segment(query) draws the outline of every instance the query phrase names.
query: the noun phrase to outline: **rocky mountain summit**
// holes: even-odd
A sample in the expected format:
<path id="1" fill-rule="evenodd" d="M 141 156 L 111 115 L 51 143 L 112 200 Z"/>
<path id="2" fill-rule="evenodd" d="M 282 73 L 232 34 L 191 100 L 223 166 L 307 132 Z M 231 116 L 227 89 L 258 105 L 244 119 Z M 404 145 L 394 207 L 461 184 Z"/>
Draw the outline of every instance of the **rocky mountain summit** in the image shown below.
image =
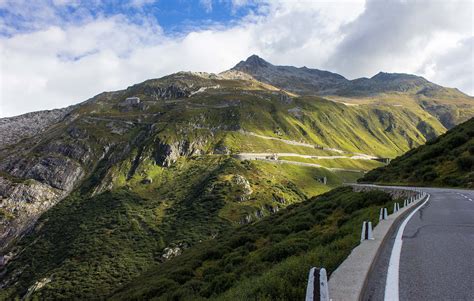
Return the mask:
<path id="1" fill-rule="evenodd" d="M 291 66 L 277 66 L 273 65 L 256 55 L 252 55 L 246 60 L 240 62 L 230 70 L 239 71 L 252 76 L 259 81 L 270 84 L 285 90 L 299 94 L 305 95 L 309 94 L 316 95 L 320 95 L 327 94 L 348 83 L 349 81 L 341 75 L 327 71 L 315 69 L 310 69 L 306 67 L 299 68 Z"/>
<path id="2" fill-rule="evenodd" d="M 442 89 L 443 87 L 432 83 L 422 77 L 409 74 L 380 72 L 370 78 L 360 78 L 352 80 L 347 79 L 341 75 L 327 71 L 303 67 L 299 68 L 291 66 L 275 66 L 256 55 L 252 55 L 246 60 L 240 62 L 230 70 L 239 71 L 250 75 L 258 80 L 292 92 L 304 95 L 353 95 L 366 96 L 374 93 L 391 92 L 408 92 L 412 91 L 417 92 L 428 89 Z"/>

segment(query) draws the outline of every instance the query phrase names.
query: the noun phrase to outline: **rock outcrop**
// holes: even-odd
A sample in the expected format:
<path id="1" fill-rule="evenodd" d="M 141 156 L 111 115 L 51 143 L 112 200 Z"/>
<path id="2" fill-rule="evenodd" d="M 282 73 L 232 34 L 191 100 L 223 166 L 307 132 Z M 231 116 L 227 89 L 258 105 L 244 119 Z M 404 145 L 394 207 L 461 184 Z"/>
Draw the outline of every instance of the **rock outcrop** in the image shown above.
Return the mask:
<path id="1" fill-rule="evenodd" d="M 249 199 L 249 197 L 253 192 L 253 191 L 249 182 L 244 176 L 240 175 L 234 175 L 232 178 L 232 184 L 236 189 L 239 193 L 240 192 L 236 197 L 238 201 L 245 201 Z"/>
<path id="2" fill-rule="evenodd" d="M 32 112 L 17 116 L 4 118 L 0 118 L 0 149 L 9 145 L 15 144 L 21 140 L 38 134 L 43 132 L 52 125 L 61 121 L 73 110 L 74 106 L 60 109 Z"/>
<path id="3" fill-rule="evenodd" d="M 202 148 L 205 141 L 196 141 L 182 140 L 171 143 L 167 143 L 160 141 L 157 144 L 153 155 L 156 163 L 157 164 L 164 167 L 169 167 L 174 163 L 181 157 L 189 157 L 194 155 L 198 155 L 203 153 Z"/>

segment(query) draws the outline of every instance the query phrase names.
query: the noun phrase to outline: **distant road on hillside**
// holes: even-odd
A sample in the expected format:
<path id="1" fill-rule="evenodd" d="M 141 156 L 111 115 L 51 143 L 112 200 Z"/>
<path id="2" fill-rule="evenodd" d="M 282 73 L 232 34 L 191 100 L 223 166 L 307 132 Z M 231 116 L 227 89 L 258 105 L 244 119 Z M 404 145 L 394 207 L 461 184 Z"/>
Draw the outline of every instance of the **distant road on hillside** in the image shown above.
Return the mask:
<path id="1" fill-rule="evenodd" d="M 398 224 L 383 246 L 369 279 L 363 300 L 474 300 L 474 190 L 466 190 L 435 188 L 419 188 L 431 195 L 427 203 L 420 202 L 421 207 L 413 214 L 403 229 L 403 218 Z M 392 261 L 394 246 L 398 232 L 404 230 L 401 234 L 402 245 L 399 260 Z M 389 270 L 394 277 L 386 277 Z M 398 289 L 395 288 L 398 281 Z"/>

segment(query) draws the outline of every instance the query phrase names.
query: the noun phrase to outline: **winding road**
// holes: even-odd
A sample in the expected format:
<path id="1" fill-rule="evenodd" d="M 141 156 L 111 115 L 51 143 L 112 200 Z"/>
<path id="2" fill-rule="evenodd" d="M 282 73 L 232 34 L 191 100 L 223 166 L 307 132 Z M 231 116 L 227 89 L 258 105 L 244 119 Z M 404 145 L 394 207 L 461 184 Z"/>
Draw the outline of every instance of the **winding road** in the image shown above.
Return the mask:
<path id="1" fill-rule="evenodd" d="M 383 300 L 387 301 L 408 300 L 418 301 L 425 300 L 474 300 L 474 190 L 447 189 L 441 188 L 420 188 L 431 195 L 427 202 L 420 202 L 407 217 L 402 218 L 395 226 L 393 231 L 389 233 L 372 268 L 363 296 L 362 300 Z M 397 255 L 397 245 L 402 246 Z"/>

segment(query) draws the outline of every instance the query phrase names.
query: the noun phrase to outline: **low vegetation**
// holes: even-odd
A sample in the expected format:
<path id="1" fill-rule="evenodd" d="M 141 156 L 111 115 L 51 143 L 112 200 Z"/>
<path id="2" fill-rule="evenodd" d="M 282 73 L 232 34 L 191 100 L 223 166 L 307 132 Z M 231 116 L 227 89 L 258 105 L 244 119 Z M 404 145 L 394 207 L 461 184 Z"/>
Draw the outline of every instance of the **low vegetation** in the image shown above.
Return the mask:
<path id="1" fill-rule="evenodd" d="M 133 177 L 127 180 L 122 179 L 128 169 L 115 170 L 118 183 L 115 189 L 93 196 L 83 192 L 94 183 L 94 175 L 89 179 L 70 196 L 52 208 L 41 217 L 36 228 L 16 244 L 12 251 L 15 258 L 8 266 L 4 279 L 11 279 L 12 284 L 0 292 L 0 300 L 24 296 L 37 281 L 44 279 L 52 279 L 46 286 L 32 295 L 44 299 L 88 299 L 103 298 L 145 271 L 151 266 L 162 266 L 164 249 L 178 247 L 183 250 L 209 240 L 216 236 L 222 236 L 240 225 L 242 216 L 249 215 L 251 224 L 265 216 L 272 216 L 273 212 L 323 193 L 351 179 L 355 180 L 359 174 L 341 172 L 334 173 L 324 169 L 257 161 L 240 161 L 227 156 L 202 156 L 194 158 L 181 159 L 169 168 L 160 167 L 145 160 L 137 169 Z M 236 174 L 249 183 L 252 193 L 245 195 L 244 187 L 236 184 L 234 178 Z M 326 175 L 328 185 L 321 184 L 320 179 Z M 8 219 L 8 214 L 0 210 L 0 217 Z M 243 195 L 244 199 L 236 198 Z"/>
<path id="2" fill-rule="evenodd" d="M 371 220 L 376 223 L 380 207 L 394 207 L 391 196 L 381 191 L 353 192 L 350 187 L 342 187 L 299 204 L 295 204 L 254 224 L 241 227 L 215 239 L 206 241 L 184 252 L 181 256 L 153 268 L 116 292 L 111 298 L 118 300 L 205 300 L 304 300 L 307 273 L 311 266 L 326 267 L 330 273 L 347 257 L 351 250 L 359 243 L 361 222 L 365 220 Z"/>
<path id="3" fill-rule="evenodd" d="M 470 119 L 464 123 L 457 126 L 437 138 L 430 141 L 425 145 L 418 147 L 395 159 L 387 166 L 370 171 L 367 175 L 360 180 L 362 182 L 372 182 L 394 184 L 404 184 L 442 186 L 461 187 L 474 188 L 474 119 Z"/>

